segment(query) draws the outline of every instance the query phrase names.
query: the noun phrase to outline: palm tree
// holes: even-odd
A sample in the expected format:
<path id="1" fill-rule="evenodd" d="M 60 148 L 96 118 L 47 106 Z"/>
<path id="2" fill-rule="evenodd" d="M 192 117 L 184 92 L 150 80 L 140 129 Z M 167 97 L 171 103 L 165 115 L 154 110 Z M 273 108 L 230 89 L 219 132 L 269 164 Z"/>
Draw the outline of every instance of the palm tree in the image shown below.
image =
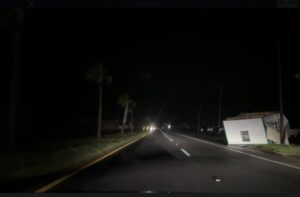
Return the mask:
<path id="1" fill-rule="evenodd" d="M 130 119 L 130 132 L 134 131 L 133 130 L 133 113 L 134 109 L 136 106 L 136 102 L 134 102 L 133 99 L 129 107 Z"/>
<path id="2" fill-rule="evenodd" d="M 123 122 L 122 120 L 121 134 L 125 133 L 124 132 L 124 130 L 127 120 L 128 113 L 130 104 L 134 101 L 132 100 L 131 100 L 128 94 L 123 94 L 125 95 L 120 96 L 118 100 L 118 102 L 124 109 Z"/>
<path id="3" fill-rule="evenodd" d="M 97 138 L 101 138 L 101 134 L 102 116 L 102 91 L 104 80 L 107 84 L 111 84 L 113 79 L 111 76 L 107 76 L 106 73 L 106 71 L 102 63 L 100 62 L 97 63 L 97 64 L 91 67 L 88 71 L 86 75 L 86 79 L 90 81 L 95 82 L 98 84 L 99 92 L 99 105 L 98 112 L 97 131 Z"/>

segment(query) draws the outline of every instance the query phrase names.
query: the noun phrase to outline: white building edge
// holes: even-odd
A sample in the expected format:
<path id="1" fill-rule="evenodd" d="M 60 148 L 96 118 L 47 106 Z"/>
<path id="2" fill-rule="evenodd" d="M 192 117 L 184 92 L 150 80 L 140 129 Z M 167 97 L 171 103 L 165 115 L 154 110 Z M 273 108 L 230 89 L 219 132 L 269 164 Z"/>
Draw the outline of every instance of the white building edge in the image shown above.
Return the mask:
<path id="1" fill-rule="evenodd" d="M 277 112 L 260 112 L 258 113 L 242 113 L 235 117 L 227 118 L 223 123 L 228 144 L 234 144 L 238 145 L 245 144 L 279 144 L 280 142 L 279 123 L 280 125 L 280 114 Z M 289 122 L 287 118 L 283 115 L 284 119 L 284 129 L 289 130 Z M 285 138 L 288 144 L 288 137 Z M 287 137 L 289 132 L 286 131 Z"/>

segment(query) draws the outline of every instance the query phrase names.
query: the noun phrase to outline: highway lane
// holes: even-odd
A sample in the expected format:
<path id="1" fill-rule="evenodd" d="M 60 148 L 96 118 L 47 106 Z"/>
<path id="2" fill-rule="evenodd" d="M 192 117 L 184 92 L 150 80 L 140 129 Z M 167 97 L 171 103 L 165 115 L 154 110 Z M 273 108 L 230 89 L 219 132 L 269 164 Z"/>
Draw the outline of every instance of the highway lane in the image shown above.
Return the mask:
<path id="1" fill-rule="evenodd" d="M 220 147 L 198 141 L 170 132 L 165 132 L 157 131 L 149 136 L 113 157 L 105 161 L 95 165 L 81 172 L 64 182 L 48 191 L 49 192 L 158 192 L 207 192 L 218 193 L 237 192 L 258 193 L 265 192 L 269 193 L 280 192 L 300 192 L 300 170 L 245 155 Z"/>

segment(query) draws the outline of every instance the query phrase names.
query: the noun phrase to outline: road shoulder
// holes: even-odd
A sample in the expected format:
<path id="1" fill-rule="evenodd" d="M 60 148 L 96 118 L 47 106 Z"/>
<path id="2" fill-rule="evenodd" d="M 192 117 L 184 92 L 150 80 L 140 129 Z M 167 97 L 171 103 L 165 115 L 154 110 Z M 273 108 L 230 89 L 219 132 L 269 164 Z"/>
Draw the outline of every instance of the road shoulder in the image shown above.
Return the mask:
<path id="1" fill-rule="evenodd" d="M 175 132 L 171 132 L 171 133 L 184 137 L 200 142 L 212 145 L 217 147 L 222 148 L 238 153 L 246 155 L 274 163 L 275 163 L 296 169 L 300 170 L 300 162 L 299 158 L 290 156 L 286 156 L 269 153 L 264 152 L 247 148 L 242 146 L 232 145 L 226 145 L 217 143 L 202 139 L 193 137 L 192 136 L 184 135 L 180 133 Z"/>
<path id="2" fill-rule="evenodd" d="M 121 151 L 129 146 L 142 139 L 148 135 L 148 133 L 145 133 L 144 135 L 138 136 L 129 142 L 124 145 L 122 145 L 119 147 L 117 147 L 109 152 L 105 154 L 100 156 L 96 159 L 93 160 L 74 171 L 59 178 L 45 185 L 34 191 L 36 193 L 42 193 L 47 192 L 47 191 L 63 182 L 77 174 L 83 170 L 90 167 L 95 164 L 100 162 Z"/>

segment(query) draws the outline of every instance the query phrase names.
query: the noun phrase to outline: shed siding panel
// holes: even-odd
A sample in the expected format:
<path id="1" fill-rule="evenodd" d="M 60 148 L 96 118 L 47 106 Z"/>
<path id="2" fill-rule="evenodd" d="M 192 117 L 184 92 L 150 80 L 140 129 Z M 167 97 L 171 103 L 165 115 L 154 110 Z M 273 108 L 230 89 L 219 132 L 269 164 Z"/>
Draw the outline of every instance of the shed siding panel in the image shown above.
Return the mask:
<path id="1" fill-rule="evenodd" d="M 224 126 L 228 144 L 267 144 L 267 140 L 265 131 L 262 120 L 260 118 L 258 119 L 253 119 L 235 120 L 231 120 L 223 121 Z M 243 142 L 242 139 L 241 135 L 241 131 L 245 131 L 245 130 L 249 132 L 250 141 L 248 142 Z"/>

